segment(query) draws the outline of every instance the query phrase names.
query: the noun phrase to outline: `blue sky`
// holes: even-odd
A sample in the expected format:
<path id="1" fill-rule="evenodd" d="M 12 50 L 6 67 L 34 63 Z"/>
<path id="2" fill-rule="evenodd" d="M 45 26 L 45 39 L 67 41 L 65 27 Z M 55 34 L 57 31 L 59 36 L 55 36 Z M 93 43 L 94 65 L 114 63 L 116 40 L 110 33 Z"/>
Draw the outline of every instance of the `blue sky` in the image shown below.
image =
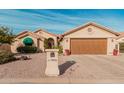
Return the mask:
<path id="1" fill-rule="evenodd" d="M 81 10 L 73 9 L 64 9 L 66 10 L 60 9 L 55 9 L 57 10 L 49 9 L 45 10 L 41 9 L 29 9 L 19 10 L 21 9 L 13 10 L 2 10 L 1 8 L 0 13 L 0 25 L 2 25 L 7 26 L 11 28 L 15 34 L 19 34 L 17 33 L 27 30 L 34 31 L 41 28 L 42 29 L 48 30 L 48 31 L 56 34 L 60 34 L 64 32 L 74 28 L 75 27 L 82 25 L 90 21 L 95 22 L 110 28 L 114 30 L 115 31 L 121 32 L 124 31 L 124 10 L 110 10 L 92 9 L 79 9 Z"/>

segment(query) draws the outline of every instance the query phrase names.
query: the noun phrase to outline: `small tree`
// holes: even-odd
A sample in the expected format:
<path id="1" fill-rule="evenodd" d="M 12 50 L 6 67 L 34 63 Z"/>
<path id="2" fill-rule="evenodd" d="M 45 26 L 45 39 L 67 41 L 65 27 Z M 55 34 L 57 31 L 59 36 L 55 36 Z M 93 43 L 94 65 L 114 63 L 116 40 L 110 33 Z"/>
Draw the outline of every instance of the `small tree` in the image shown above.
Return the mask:
<path id="1" fill-rule="evenodd" d="M 14 41 L 14 37 L 15 37 L 12 32 L 12 30 L 7 27 L 3 26 L 0 26 L 0 43 L 6 43 L 10 44 Z"/>
<path id="2" fill-rule="evenodd" d="M 48 46 L 49 41 L 50 40 L 46 39 L 44 41 L 44 48 L 46 49 L 50 49 L 49 44 Z"/>

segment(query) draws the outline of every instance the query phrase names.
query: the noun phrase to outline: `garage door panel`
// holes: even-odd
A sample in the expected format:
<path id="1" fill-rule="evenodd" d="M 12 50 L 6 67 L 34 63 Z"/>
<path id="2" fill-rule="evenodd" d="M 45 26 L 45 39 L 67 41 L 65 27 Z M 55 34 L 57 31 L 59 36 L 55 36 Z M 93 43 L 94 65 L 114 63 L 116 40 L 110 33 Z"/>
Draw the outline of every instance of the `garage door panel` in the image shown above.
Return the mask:
<path id="1" fill-rule="evenodd" d="M 71 39 L 71 53 L 74 54 L 106 54 L 107 52 L 107 39 Z"/>

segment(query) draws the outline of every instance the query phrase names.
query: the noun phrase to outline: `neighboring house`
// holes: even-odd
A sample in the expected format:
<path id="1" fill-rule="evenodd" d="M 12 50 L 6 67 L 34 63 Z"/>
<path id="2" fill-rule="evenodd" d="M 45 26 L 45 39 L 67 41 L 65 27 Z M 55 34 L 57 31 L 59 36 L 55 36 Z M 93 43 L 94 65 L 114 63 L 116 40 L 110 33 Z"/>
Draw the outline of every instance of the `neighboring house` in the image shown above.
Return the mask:
<path id="1" fill-rule="evenodd" d="M 63 36 L 64 36 L 63 39 L 62 43 L 63 49 L 64 52 L 67 48 L 71 53 L 72 54 L 103 54 L 112 55 L 114 49 L 119 49 L 119 45 L 117 41 L 116 40 L 116 39 L 120 34 L 111 30 L 110 29 L 97 24 L 92 22 L 88 23 L 84 25 L 73 29 L 69 31 L 64 33 Z"/>
<path id="2" fill-rule="evenodd" d="M 124 32 L 120 32 L 119 38 L 118 36 L 117 39 L 116 39 L 119 44 L 119 48 L 120 52 L 123 52 L 124 54 Z"/>
<path id="3" fill-rule="evenodd" d="M 117 38 L 117 41 L 120 43 L 124 43 L 124 32 L 120 32 L 120 34 Z"/>
<path id="4" fill-rule="evenodd" d="M 33 45 L 37 47 L 43 51 L 44 51 L 44 40 L 46 39 L 50 39 L 48 38 L 52 39 L 51 43 L 55 46 L 57 46 L 57 35 L 50 33 L 41 29 L 38 30 L 34 32 L 32 32 L 26 31 L 22 32 L 16 36 L 14 44 L 13 42 L 11 46 L 11 50 L 13 53 L 17 53 L 17 50 L 16 50 L 18 46 L 20 46 L 24 45 L 23 42 L 23 40 L 27 38 L 31 38 L 33 41 Z"/>

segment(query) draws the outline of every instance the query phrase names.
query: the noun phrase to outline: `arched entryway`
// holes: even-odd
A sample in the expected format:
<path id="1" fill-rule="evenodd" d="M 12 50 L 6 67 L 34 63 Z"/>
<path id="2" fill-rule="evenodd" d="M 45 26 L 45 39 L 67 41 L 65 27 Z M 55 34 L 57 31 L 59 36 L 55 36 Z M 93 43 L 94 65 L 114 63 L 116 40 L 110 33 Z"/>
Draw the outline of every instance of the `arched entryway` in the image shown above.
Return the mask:
<path id="1" fill-rule="evenodd" d="M 54 47 L 54 39 L 52 38 L 48 38 L 48 45 L 50 49 Z"/>
<path id="2" fill-rule="evenodd" d="M 54 39 L 52 38 L 47 38 L 49 39 L 44 39 L 44 48 L 47 49 L 51 49 L 55 46 Z"/>

